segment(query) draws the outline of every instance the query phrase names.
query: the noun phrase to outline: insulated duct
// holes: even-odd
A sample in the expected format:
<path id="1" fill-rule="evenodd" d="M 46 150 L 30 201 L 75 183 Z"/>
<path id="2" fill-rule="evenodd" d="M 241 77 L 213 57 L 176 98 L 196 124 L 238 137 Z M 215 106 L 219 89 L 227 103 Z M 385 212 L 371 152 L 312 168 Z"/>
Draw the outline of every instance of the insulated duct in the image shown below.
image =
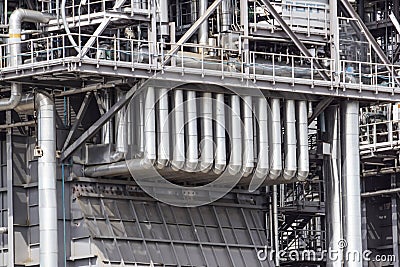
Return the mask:
<path id="1" fill-rule="evenodd" d="M 8 67 L 15 67 L 22 64 L 21 49 L 21 32 L 22 22 L 48 23 L 51 17 L 50 16 L 37 11 L 22 9 L 16 9 L 11 15 L 9 21 L 9 37 L 8 39 L 9 49 Z M 17 83 L 11 83 L 11 94 L 9 99 L 0 99 L 0 111 L 14 109 L 19 103 L 22 97 L 22 85 Z"/>
<path id="2" fill-rule="evenodd" d="M 200 99 L 201 103 L 201 117 L 202 125 L 201 130 L 202 132 L 201 137 L 202 139 L 200 143 L 200 150 L 201 154 L 200 163 L 200 170 L 205 173 L 211 170 L 213 166 L 214 156 L 213 129 L 212 125 L 213 123 L 213 102 L 211 93 L 203 93 L 203 97 Z"/>
<path id="3" fill-rule="evenodd" d="M 35 100 L 36 108 L 38 112 L 38 146 L 42 149 L 42 154 L 38 159 L 38 175 L 39 181 L 38 185 L 39 197 L 39 220 L 40 242 L 40 267 L 58 266 L 57 210 L 56 171 L 56 141 L 55 106 L 51 98 L 43 93 L 38 93 Z"/>
<path id="4" fill-rule="evenodd" d="M 243 184 L 248 182 L 252 191 L 264 183 L 274 184 L 305 180 L 309 171 L 307 109 L 307 101 L 284 100 L 285 107 L 281 120 L 281 99 L 271 99 L 271 114 L 268 101 L 264 97 L 256 96 L 241 96 L 234 94 L 213 93 L 179 89 L 171 90 L 164 88 L 157 89 L 151 86 L 148 89 L 140 93 L 127 112 L 136 114 L 130 125 L 135 129 L 128 134 L 134 135 L 129 138 L 133 144 L 138 144 L 133 150 L 134 159 L 141 159 L 146 167 L 154 166 L 168 172 L 172 170 L 194 173 L 203 173 L 215 178 L 211 171 L 215 174 L 221 174 L 226 170 L 229 175 L 241 175 Z M 109 165 L 88 167 L 84 174 L 98 178 L 100 174 L 111 176 L 129 174 L 125 164 L 116 164 Z M 144 154 L 141 146 L 144 141 Z M 283 143 L 281 135 L 285 137 Z M 282 152 L 281 147 L 286 148 Z"/>
<path id="5" fill-rule="evenodd" d="M 222 2 L 221 9 L 222 15 L 222 19 L 221 32 L 227 32 L 230 30 L 232 23 L 232 14 L 233 14 L 231 1 L 229 0 L 223 0 Z"/>
<path id="6" fill-rule="evenodd" d="M 287 100 L 285 108 L 285 165 L 283 173 L 283 178 L 287 180 L 291 180 L 295 175 L 297 170 L 296 153 L 296 135 L 295 104 L 295 100 Z"/>
<path id="7" fill-rule="evenodd" d="M 281 130 L 280 107 L 280 99 L 271 99 L 272 127 L 272 151 L 271 164 L 270 169 L 269 178 L 273 180 L 277 179 L 281 175 L 282 169 L 282 165 L 281 142 L 282 144 L 281 137 Z"/>
<path id="8" fill-rule="evenodd" d="M 198 43 L 201 45 L 208 45 L 208 30 L 209 26 L 208 24 L 208 20 L 206 20 L 200 25 L 198 35 Z M 199 0 L 199 16 L 202 16 L 206 11 L 208 7 L 208 0 Z"/>
<path id="9" fill-rule="evenodd" d="M 340 139 L 341 141 L 340 132 L 340 110 L 338 106 L 334 106 L 327 109 L 326 111 L 328 123 L 327 122 L 328 131 L 331 135 L 330 139 L 332 140 L 331 145 L 331 154 L 330 158 L 325 155 L 324 164 L 324 182 L 326 186 L 326 199 L 327 231 L 327 237 L 329 248 L 333 251 L 338 251 L 338 259 L 342 259 L 342 251 L 339 246 L 342 238 L 342 228 L 341 199 L 341 190 L 340 186 L 341 180 L 341 158 Z M 327 266 L 332 267 L 339 267 L 343 265 L 341 261 L 329 258 L 327 261 Z"/>
<path id="10" fill-rule="evenodd" d="M 356 101 L 346 101 L 343 105 L 343 139 L 342 148 L 343 152 L 342 157 L 343 164 L 342 175 L 343 207 L 344 236 L 346 237 L 347 245 L 346 252 L 358 252 L 363 251 L 361 231 L 361 207 L 360 184 L 360 170 L 359 147 L 359 103 Z M 354 259 L 350 258 L 347 263 L 347 266 L 362 266 L 362 260 Z"/>
<path id="11" fill-rule="evenodd" d="M 309 171 L 309 162 L 308 139 L 308 126 L 307 101 L 297 101 L 297 112 L 296 110 L 297 117 L 297 121 L 298 151 L 298 162 L 297 177 L 299 181 L 304 181 L 308 177 Z"/>

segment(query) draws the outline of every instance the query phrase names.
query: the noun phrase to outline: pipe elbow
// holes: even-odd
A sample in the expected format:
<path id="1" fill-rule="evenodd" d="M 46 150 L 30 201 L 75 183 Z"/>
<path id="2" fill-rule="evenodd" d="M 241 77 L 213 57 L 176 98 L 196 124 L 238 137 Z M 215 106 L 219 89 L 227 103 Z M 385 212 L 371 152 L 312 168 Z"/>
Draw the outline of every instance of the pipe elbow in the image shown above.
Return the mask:
<path id="1" fill-rule="evenodd" d="M 213 167 L 213 163 L 211 162 L 201 162 L 200 165 L 200 171 L 204 173 L 208 173 L 212 168 Z"/>
<path id="2" fill-rule="evenodd" d="M 296 172 L 296 170 L 291 170 L 285 169 L 283 173 L 283 178 L 286 180 L 290 180 L 295 176 Z"/>
<path id="3" fill-rule="evenodd" d="M 10 98 L 6 99 L 1 99 L 0 102 L 0 111 L 15 109 L 20 102 L 22 98 L 22 89 L 20 84 L 17 84 L 13 83 L 11 89 L 11 93 Z"/>
<path id="4" fill-rule="evenodd" d="M 297 175 L 297 179 L 300 181 L 305 181 L 308 176 L 309 172 L 308 170 L 306 171 L 298 171 Z"/>
<path id="5" fill-rule="evenodd" d="M 169 159 L 158 159 L 157 162 L 157 167 L 158 169 L 162 169 L 166 167 L 167 166 L 169 161 L 167 160 Z"/>
<path id="6" fill-rule="evenodd" d="M 231 164 L 229 165 L 228 166 L 228 171 L 230 175 L 234 175 L 238 174 L 241 170 L 241 165 L 235 165 Z"/>
<path id="7" fill-rule="evenodd" d="M 34 10 L 30 10 L 26 9 L 18 8 L 10 15 L 9 23 L 10 27 L 10 29 L 14 26 L 18 27 L 20 30 L 21 26 L 21 23 L 25 21 L 28 22 L 44 23 L 48 23 L 53 17 L 49 14 L 44 13 Z"/>
<path id="8" fill-rule="evenodd" d="M 179 171 L 183 169 L 184 167 L 185 162 L 184 161 L 180 161 L 174 160 L 171 163 L 171 168 L 175 171 Z"/>
<path id="9" fill-rule="evenodd" d="M 243 172 L 243 176 L 246 177 L 248 177 L 253 171 L 253 167 L 244 167 L 242 171 Z"/>
<path id="10" fill-rule="evenodd" d="M 226 164 L 215 164 L 214 169 L 213 168 L 214 173 L 218 175 L 222 173 L 225 169 L 226 168 Z"/>
<path id="11" fill-rule="evenodd" d="M 112 162 L 117 162 L 122 160 L 125 159 L 125 154 L 124 152 L 116 151 L 110 156 L 111 163 Z"/>
<path id="12" fill-rule="evenodd" d="M 189 172 L 195 172 L 197 169 L 198 161 L 188 161 L 190 160 L 186 161 L 185 166 L 185 170 Z"/>
<path id="13" fill-rule="evenodd" d="M 281 174 L 281 170 L 279 169 L 271 169 L 268 176 L 271 180 L 276 180 Z"/>
<path id="14" fill-rule="evenodd" d="M 257 178 L 265 178 L 269 173 L 269 168 L 256 168 L 256 169 L 255 173 Z"/>

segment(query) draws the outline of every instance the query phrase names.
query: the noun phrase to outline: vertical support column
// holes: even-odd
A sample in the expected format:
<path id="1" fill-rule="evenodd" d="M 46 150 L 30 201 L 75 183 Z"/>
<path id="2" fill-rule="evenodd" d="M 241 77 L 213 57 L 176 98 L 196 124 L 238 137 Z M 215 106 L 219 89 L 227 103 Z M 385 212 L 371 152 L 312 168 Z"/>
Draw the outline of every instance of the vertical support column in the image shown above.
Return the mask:
<path id="1" fill-rule="evenodd" d="M 340 73 L 340 60 L 339 62 L 340 57 L 339 42 L 340 42 L 339 37 L 339 31 L 338 10 L 338 1 L 336 0 L 331 0 L 329 1 L 330 7 L 329 13 L 330 15 L 330 35 L 331 49 L 331 53 L 333 61 L 332 69 L 335 75 L 334 74 L 334 79 L 335 83 L 339 83 Z"/>
<path id="2" fill-rule="evenodd" d="M 348 267 L 357 267 L 362 266 L 362 250 L 361 225 L 361 208 L 360 185 L 360 169 L 359 146 L 359 101 L 346 101 L 343 103 L 342 116 L 343 120 L 342 159 L 343 167 L 342 171 L 343 213 L 344 237 L 347 243 L 345 260 Z"/>
<path id="3" fill-rule="evenodd" d="M 395 255 L 395 261 L 392 263 L 394 267 L 399 267 L 399 236 L 398 221 L 397 194 L 392 194 L 391 198 L 392 224 L 392 233 L 393 255 Z M 393 188 L 397 188 L 396 179 L 396 174 L 392 174 L 391 177 L 391 187 Z"/>
<path id="4" fill-rule="evenodd" d="M 362 211 L 361 210 L 362 218 L 361 230 L 362 232 L 362 242 L 363 251 L 366 251 L 368 248 L 368 239 L 367 220 L 367 212 L 366 199 L 364 198 L 365 199 L 361 199 Z M 363 267 L 367 267 L 369 266 L 369 262 L 368 261 L 364 261 L 363 263 Z"/>
<path id="5" fill-rule="evenodd" d="M 12 156 L 13 152 L 12 145 L 12 128 L 7 128 L 6 141 L 6 145 L 7 167 L 7 197 L 8 219 L 8 236 L 7 234 L 8 240 L 8 266 L 14 266 L 14 233 L 13 200 L 13 161 Z M 7 124 L 11 124 L 11 111 L 6 111 L 6 120 Z"/>
<path id="6" fill-rule="evenodd" d="M 327 243 L 327 248 L 333 251 L 338 251 L 339 253 L 333 257 L 327 257 L 327 267 L 337 267 L 342 266 L 342 251 L 339 247 L 339 242 L 342 238 L 342 220 L 340 192 L 341 190 L 340 184 L 341 180 L 341 158 L 340 135 L 340 109 L 338 106 L 334 106 L 327 109 L 325 113 L 327 118 L 327 132 L 331 134 L 330 139 L 331 147 L 330 151 L 331 155 L 325 155 L 324 158 L 323 175 L 326 188 L 326 197 L 325 201 L 326 209 Z"/>

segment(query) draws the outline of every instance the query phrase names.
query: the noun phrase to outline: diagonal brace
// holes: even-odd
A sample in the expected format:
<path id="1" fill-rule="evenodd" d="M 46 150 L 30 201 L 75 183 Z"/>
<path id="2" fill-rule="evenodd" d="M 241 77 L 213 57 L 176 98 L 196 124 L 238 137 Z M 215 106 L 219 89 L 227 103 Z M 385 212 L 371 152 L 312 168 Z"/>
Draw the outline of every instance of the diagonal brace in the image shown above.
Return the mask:
<path id="1" fill-rule="evenodd" d="M 83 118 L 86 113 L 88 107 L 93 95 L 92 94 L 91 92 L 87 92 L 85 96 L 82 103 L 80 108 L 76 116 L 76 119 L 72 127 L 69 132 L 67 137 L 64 143 L 63 149 L 61 150 L 65 150 L 69 144 L 79 126 L 80 125 Z"/>
<path id="2" fill-rule="evenodd" d="M 91 47 L 98 37 L 99 36 L 100 36 L 109 24 L 111 22 L 112 18 L 110 17 L 106 17 L 99 25 L 95 31 L 82 48 L 78 56 L 78 57 L 83 58 L 87 53 Z M 115 9 L 119 9 L 126 1 L 127 0 L 117 0 L 114 5 L 113 7 L 114 11 Z"/>
<path id="3" fill-rule="evenodd" d="M 70 156 L 87 140 L 95 135 L 108 120 L 110 119 L 129 102 L 136 92 L 148 84 L 149 80 L 147 80 L 140 84 L 135 85 L 116 103 L 102 116 L 90 127 L 73 143 L 62 152 L 61 158 L 62 162 Z"/>
<path id="4" fill-rule="evenodd" d="M 182 45 L 197 31 L 204 21 L 208 19 L 209 17 L 215 10 L 222 1 L 223 0 L 215 0 L 208 8 L 204 13 L 203 15 L 199 17 L 196 21 L 186 32 L 172 47 L 168 54 L 165 58 L 163 64 L 164 62 L 164 65 L 168 64 L 172 57 L 179 49 L 181 45 Z"/>

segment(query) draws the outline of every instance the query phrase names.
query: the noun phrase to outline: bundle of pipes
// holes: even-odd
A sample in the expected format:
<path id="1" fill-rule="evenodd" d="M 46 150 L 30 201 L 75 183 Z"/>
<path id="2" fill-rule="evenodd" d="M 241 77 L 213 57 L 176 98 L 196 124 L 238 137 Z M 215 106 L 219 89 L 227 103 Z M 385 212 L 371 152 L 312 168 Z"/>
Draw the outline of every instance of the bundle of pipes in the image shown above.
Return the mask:
<path id="1" fill-rule="evenodd" d="M 270 99 L 271 109 L 267 98 L 256 96 L 241 96 L 234 94 L 211 93 L 177 89 L 172 90 L 149 87 L 134 99 L 126 111 L 128 123 L 123 124 L 128 125 L 127 144 L 134 152 L 130 158 L 141 158 L 143 164 L 146 168 L 153 167 L 163 170 L 210 174 L 221 174 L 226 171 L 231 175 L 241 175 L 244 181 L 249 181 L 254 177 L 266 183 L 270 182 L 279 183 L 305 180 L 309 171 L 308 144 L 307 101 Z M 85 175 L 95 177 L 129 174 L 125 163 L 113 163 L 116 165 L 86 167 Z M 281 107 L 284 103 L 283 114 L 281 117 Z M 111 171 L 118 170 L 118 174 Z"/>

